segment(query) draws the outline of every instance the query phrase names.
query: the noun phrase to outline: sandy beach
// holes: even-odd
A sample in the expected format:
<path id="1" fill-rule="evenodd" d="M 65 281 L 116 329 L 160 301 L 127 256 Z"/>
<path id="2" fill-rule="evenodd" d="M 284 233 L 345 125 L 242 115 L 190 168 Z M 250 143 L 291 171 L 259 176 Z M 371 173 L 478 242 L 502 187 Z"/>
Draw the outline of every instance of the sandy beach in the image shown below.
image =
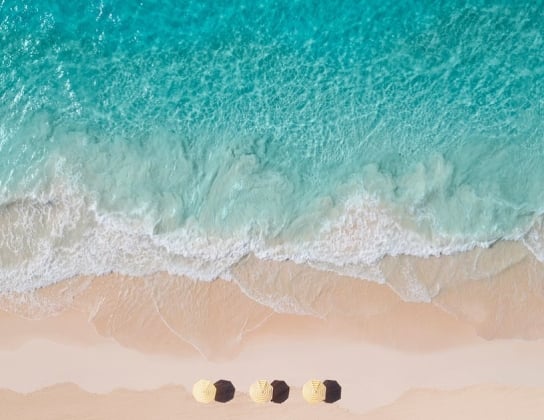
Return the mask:
<path id="1" fill-rule="evenodd" d="M 541 282 L 536 280 L 542 268 L 527 254 L 492 277 L 443 290 L 429 303 L 405 303 L 390 287 L 286 262 L 279 263 L 247 259 L 234 270 L 236 280 L 218 280 L 208 283 L 162 274 L 146 278 L 131 278 L 113 274 L 95 278 L 77 278 L 30 293 L 6 296 L 2 299 L 0 358 L 1 419 L 43 418 L 56 419 L 80 417 L 101 419 L 208 418 L 298 418 L 431 419 L 439 418 L 495 419 L 541 419 L 544 415 L 544 350 Z M 201 406 L 190 397 L 191 385 L 200 378 L 232 380 L 238 391 L 231 403 Z M 246 394 L 250 384 L 258 378 L 283 379 L 292 386 L 290 399 L 282 405 L 255 406 Z M 310 406 L 301 399 L 300 386 L 311 378 L 338 380 L 342 386 L 342 398 L 337 404 Z M 283 294 L 295 314 L 267 307 L 267 299 Z M 460 266 L 443 256 L 441 265 Z M 498 249 L 485 251 L 492 256 Z M 520 276 L 529 270 L 536 274 Z M 433 261 L 418 261 L 429 266 Z"/>
<path id="2" fill-rule="evenodd" d="M 0 416 L 0 420 L 330 419 L 395 420 L 544 420 L 544 1 L 366 1 L 258 0 L 216 1 L 0 0 Z M 259 405 L 251 399 L 273 401 L 271 386 L 260 381 L 284 380 L 292 390 L 286 402 Z M 232 401 L 203 404 L 197 400 L 221 398 L 221 380 L 231 380 L 237 390 Z M 315 381 L 338 381 L 342 397 L 331 401 Z M 320 404 L 308 404 L 308 380 Z"/>

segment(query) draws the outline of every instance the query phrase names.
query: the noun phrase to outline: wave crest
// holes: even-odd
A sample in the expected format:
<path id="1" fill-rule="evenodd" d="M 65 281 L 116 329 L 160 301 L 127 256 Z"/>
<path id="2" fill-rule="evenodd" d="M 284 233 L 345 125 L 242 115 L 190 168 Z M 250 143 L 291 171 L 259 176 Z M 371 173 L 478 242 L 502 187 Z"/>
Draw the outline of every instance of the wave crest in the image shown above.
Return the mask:
<path id="1" fill-rule="evenodd" d="M 0 207 L 0 251 L 2 258 L 0 269 L 1 292 L 30 290 L 80 275 L 100 275 L 112 272 L 135 276 L 145 276 L 161 271 L 207 281 L 220 277 L 231 278 L 230 269 L 251 252 L 261 259 L 278 260 L 290 260 L 323 269 L 379 282 L 389 282 L 391 274 L 381 263 L 384 256 L 410 255 L 424 257 L 452 254 L 479 247 L 486 248 L 494 242 L 464 242 L 445 237 L 432 237 L 418 232 L 410 222 L 375 198 L 361 195 L 353 196 L 341 205 L 335 206 L 325 198 L 315 205 L 328 207 L 329 219 L 315 230 L 319 232 L 314 238 L 269 239 L 253 235 L 250 229 L 230 237 L 210 236 L 195 222 L 189 222 L 183 227 L 171 232 L 157 234 L 155 228 L 156 222 L 150 219 L 131 218 L 119 213 L 100 211 L 92 195 L 81 191 L 72 184 L 58 177 L 49 186 L 31 194 L 4 202 Z M 396 288 L 406 300 L 427 301 L 433 296 L 416 276 L 407 276 Z M 540 261 L 544 261 L 544 238 L 542 221 L 539 217 L 526 235 L 519 237 Z"/>

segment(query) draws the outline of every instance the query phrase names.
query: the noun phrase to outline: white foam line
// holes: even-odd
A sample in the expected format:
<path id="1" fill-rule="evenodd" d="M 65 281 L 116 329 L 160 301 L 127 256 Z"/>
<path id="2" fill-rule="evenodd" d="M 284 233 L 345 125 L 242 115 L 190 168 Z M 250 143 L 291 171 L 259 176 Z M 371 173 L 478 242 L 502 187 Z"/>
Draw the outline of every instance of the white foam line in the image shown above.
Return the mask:
<path id="1" fill-rule="evenodd" d="M 348 200 L 335 217 L 323 224 L 315 239 L 271 245 L 246 233 L 239 237 L 223 238 L 207 236 L 194 224 L 167 234 L 153 235 L 152 222 L 125 218 L 118 214 L 99 212 L 92 195 L 83 193 L 68 182 L 58 182 L 46 190 L 12 200 L 0 213 L 0 248 L 2 259 L 0 266 L 0 292 L 31 290 L 80 275 L 101 275 L 112 271 L 131 276 L 145 276 L 160 272 L 186 276 L 203 281 L 210 281 L 220 276 L 251 252 L 261 259 L 278 261 L 289 260 L 346 275 L 360 277 L 383 283 L 387 280 L 376 266 L 384 256 L 411 255 L 423 257 L 449 255 L 479 247 L 486 248 L 494 242 L 469 242 L 437 237 L 431 240 L 412 230 L 405 228 L 392 212 L 375 199 L 359 195 Z M 529 232 L 517 232 L 512 239 L 521 240 L 540 261 L 544 261 L 544 229 L 541 217 L 536 217 Z"/>

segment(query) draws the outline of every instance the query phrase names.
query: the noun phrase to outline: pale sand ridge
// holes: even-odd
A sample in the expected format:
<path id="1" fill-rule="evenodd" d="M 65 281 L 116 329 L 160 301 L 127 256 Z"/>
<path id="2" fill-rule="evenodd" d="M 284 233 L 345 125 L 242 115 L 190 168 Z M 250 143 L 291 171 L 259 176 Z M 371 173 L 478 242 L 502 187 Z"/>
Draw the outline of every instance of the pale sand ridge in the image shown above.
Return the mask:
<path id="1" fill-rule="evenodd" d="M 256 378 L 284 379 L 293 386 L 300 386 L 309 378 L 336 379 L 343 385 L 343 399 L 336 405 L 322 409 L 336 418 L 349 412 L 373 419 L 403 418 L 403 413 L 410 413 L 409 418 L 429 419 L 442 409 L 443 414 L 461 413 L 466 419 L 472 404 L 475 413 L 486 409 L 499 419 L 525 408 L 523 420 L 541 412 L 544 419 L 544 374 L 544 350 L 543 331 L 542 282 L 537 278 L 542 266 L 520 251 L 488 278 L 443 281 L 432 303 L 404 303 L 390 287 L 286 262 L 281 263 L 247 258 L 233 270 L 234 280 L 207 283 L 161 274 L 142 279 L 116 275 L 74 279 L 30 293 L 0 297 L 4 312 L 0 313 L 0 387 L 20 392 L 36 392 L 25 397 L 6 392 L 15 408 L 23 401 L 29 416 L 49 400 L 78 395 L 71 409 L 87 414 L 98 400 L 105 408 L 97 418 L 111 418 L 111 406 L 128 416 L 133 407 L 143 418 L 150 418 L 134 399 L 165 398 L 163 419 L 178 411 L 165 400 L 176 394 L 169 385 L 180 385 L 187 391 L 198 378 L 231 379 L 242 393 Z M 449 261 L 404 259 L 397 258 L 397 267 L 409 266 L 434 289 Z M 471 276 L 491 261 L 483 254 L 463 257 L 472 261 Z M 239 400 L 223 412 L 234 418 L 244 418 L 246 407 Z M 306 418 L 292 406 L 284 414 L 293 418 Z M 197 410 L 194 418 L 202 418 L 190 398 L 181 409 Z M 96 395 L 54 384 L 73 383 Z M 283 309 L 273 308 L 267 304 L 275 300 L 284 303 Z M 307 315 L 280 313 L 288 308 Z M 267 418 L 269 411 L 258 411 L 258 418 Z M 499 256 L 508 248 L 491 251 Z M 23 414 L 8 418 L 25 418 Z"/>

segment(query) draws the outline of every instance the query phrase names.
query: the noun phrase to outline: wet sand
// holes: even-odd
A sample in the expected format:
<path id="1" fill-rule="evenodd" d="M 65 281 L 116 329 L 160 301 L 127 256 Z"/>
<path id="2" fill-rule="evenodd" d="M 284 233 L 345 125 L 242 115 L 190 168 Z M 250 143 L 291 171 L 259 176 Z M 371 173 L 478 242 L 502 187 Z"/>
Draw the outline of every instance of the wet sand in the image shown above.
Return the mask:
<path id="1" fill-rule="evenodd" d="M 290 263 L 264 262 L 250 257 L 233 269 L 234 280 L 207 283 L 161 274 L 142 279 L 114 275 L 74 279 L 30 293 L 6 296 L 1 299 L 0 328 L 0 399 L 6 419 L 43 418 L 141 418 L 205 418 L 211 414 L 224 418 L 282 418 L 407 418 L 544 419 L 544 318 L 542 265 L 520 250 L 510 249 L 508 263 L 486 278 L 463 277 L 466 281 L 445 281 L 446 275 L 430 275 L 442 270 L 451 275 L 448 258 L 406 261 L 401 258 L 383 264 L 415 267 L 427 276 L 429 291 L 440 281 L 440 290 L 429 303 L 404 302 L 391 287 Z M 308 406 L 295 388 L 285 405 L 254 406 L 243 393 L 258 378 L 283 379 L 296 388 L 311 378 L 336 379 L 343 385 L 343 398 L 335 405 Z M 192 384 L 200 378 L 233 380 L 239 392 L 233 402 L 201 407 L 188 394 Z M 483 264 L 488 255 L 462 256 Z M 488 253 L 505 252 L 499 248 Z M 271 302 L 283 303 L 273 308 Z"/>

